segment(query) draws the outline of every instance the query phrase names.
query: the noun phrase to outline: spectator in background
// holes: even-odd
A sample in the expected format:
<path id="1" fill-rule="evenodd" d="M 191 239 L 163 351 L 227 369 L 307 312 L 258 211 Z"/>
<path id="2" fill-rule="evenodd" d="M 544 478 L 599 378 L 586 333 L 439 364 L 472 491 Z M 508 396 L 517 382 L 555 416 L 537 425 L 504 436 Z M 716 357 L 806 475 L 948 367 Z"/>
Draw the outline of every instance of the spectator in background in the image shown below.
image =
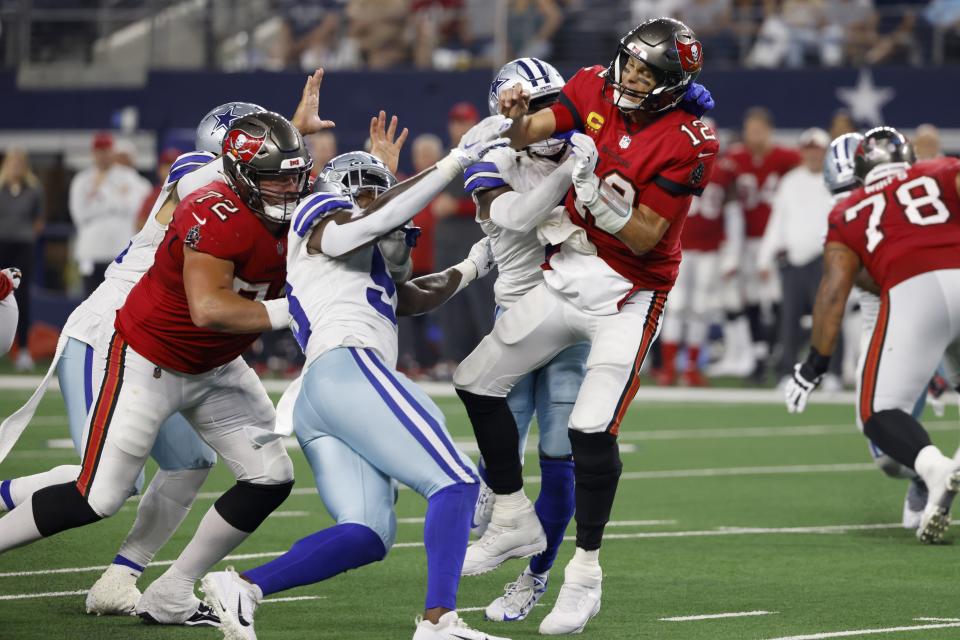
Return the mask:
<path id="1" fill-rule="evenodd" d="M 856 132 L 858 130 L 856 124 L 852 118 L 850 112 L 845 109 L 839 109 L 835 111 L 830 123 L 829 133 L 831 140 L 835 139 L 843 134 Z"/>
<path id="2" fill-rule="evenodd" d="M 435 370 L 438 378 L 449 379 L 458 364 L 492 328 L 494 308 L 493 287 L 494 278 L 485 278 L 464 290 L 439 309 L 439 320 L 442 333 L 442 361 Z M 434 236 L 434 266 L 436 270 L 443 270 L 459 262 L 473 244 L 485 236 L 475 220 L 475 205 L 465 191 L 461 180 L 455 180 L 433 201 L 432 212 L 435 219 Z M 448 127 L 451 148 L 459 144 L 462 135 L 479 120 L 479 113 L 475 106 L 465 101 L 454 105 L 449 112 Z"/>
<path id="3" fill-rule="evenodd" d="M 0 253 L 6 266 L 17 266 L 22 272 L 20 285 L 15 294 L 20 316 L 17 332 L 18 353 L 15 365 L 19 372 L 33 369 L 33 362 L 28 350 L 28 334 L 31 323 L 30 306 L 30 288 L 35 262 L 35 241 L 44 229 L 44 192 L 39 180 L 32 171 L 27 153 L 21 148 L 9 148 L 0 167 L 0 227 L 3 231 L 0 235 Z"/>
<path id="4" fill-rule="evenodd" d="M 388 69 L 409 62 L 411 56 L 410 45 L 406 30 L 406 24 L 409 0 L 349 0 L 346 11 L 348 22 L 348 31 L 357 48 L 365 67 L 372 70 Z"/>
<path id="5" fill-rule="evenodd" d="M 533 57 L 548 59 L 552 51 L 552 40 L 563 21 L 563 12 L 555 0 L 508 0 L 507 36 L 510 58 Z"/>
<path id="6" fill-rule="evenodd" d="M 471 61 L 470 49 L 473 43 L 473 39 L 465 11 L 464 0 L 412 0 L 410 20 L 414 35 L 414 62 L 417 67 L 441 69 L 467 68 Z"/>
<path id="7" fill-rule="evenodd" d="M 712 65 L 717 61 L 732 63 L 738 59 L 738 41 L 733 22 L 733 0 L 691 0 L 676 12 L 662 15 L 676 15 L 691 28 L 695 31 L 705 50 L 709 51 Z"/>
<path id="8" fill-rule="evenodd" d="M 156 201 L 165 182 L 171 166 L 176 159 L 182 152 L 178 149 L 172 147 L 162 150 L 158 158 L 158 162 L 155 174 L 155 183 L 152 189 L 143 200 L 141 206 L 137 219 L 137 229 L 142 228 L 148 217 Z"/>
<path id="9" fill-rule="evenodd" d="M 409 375 L 416 377 L 435 366 L 439 357 L 440 345 L 436 335 L 438 331 L 433 314 L 426 314 L 418 316 L 400 316 L 399 321 L 399 368 Z M 436 198 L 413 218 L 413 224 L 421 229 L 416 246 L 411 251 L 414 278 L 435 272 L 434 245 L 434 229 L 436 221 L 433 211 Z M 414 172 L 418 173 L 432 166 L 444 156 L 444 149 L 440 138 L 432 134 L 423 134 L 413 139 L 411 149 Z M 440 198 L 446 199 L 450 198 L 441 194 Z"/>
<path id="10" fill-rule="evenodd" d="M 80 273 L 83 278 L 85 295 L 89 296 L 102 280 L 107 266 L 127 245 L 134 232 L 136 220 L 144 195 L 142 184 L 143 178 L 132 169 L 115 163 L 113 153 L 113 137 L 108 133 L 99 133 L 94 137 L 92 145 L 93 164 L 75 175 L 70 186 L 69 200 L 71 217 L 77 230 L 73 253 Z"/>
<path id="11" fill-rule="evenodd" d="M 354 66 L 356 54 L 341 36 L 347 0 L 313 0 L 306 2 L 299 0 L 275 0 L 273 8 L 282 18 L 281 36 L 277 39 L 277 57 L 282 68 L 313 70 L 319 67 L 334 69 Z"/>
<path id="12" fill-rule="evenodd" d="M 334 133 L 330 129 L 326 129 L 306 137 L 313 163 L 311 179 L 315 179 L 329 161 L 337 155 L 338 149 L 336 137 Z"/>
<path id="13" fill-rule="evenodd" d="M 781 347 L 781 356 L 777 371 L 781 381 L 790 377 L 803 345 L 802 317 L 811 313 L 823 270 L 823 244 L 827 229 L 827 218 L 833 206 L 832 197 L 823 180 L 823 165 L 825 154 L 831 140 L 827 132 L 818 128 L 804 130 L 799 139 L 802 163 L 784 175 L 777 186 L 773 198 L 770 217 L 757 254 L 757 266 L 761 279 L 765 281 L 773 277 L 778 260 L 783 260 L 784 265 L 781 272 L 783 294 L 778 341 Z M 839 389 L 841 358 L 835 358 L 824 386 Z"/>
<path id="14" fill-rule="evenodd" d="M 914 150 L 918 161 L 935 159 L 942 156 L 939 130 L 933 124 L 922 124 L 917 127 L 915 133 L 913 143 Z"/>

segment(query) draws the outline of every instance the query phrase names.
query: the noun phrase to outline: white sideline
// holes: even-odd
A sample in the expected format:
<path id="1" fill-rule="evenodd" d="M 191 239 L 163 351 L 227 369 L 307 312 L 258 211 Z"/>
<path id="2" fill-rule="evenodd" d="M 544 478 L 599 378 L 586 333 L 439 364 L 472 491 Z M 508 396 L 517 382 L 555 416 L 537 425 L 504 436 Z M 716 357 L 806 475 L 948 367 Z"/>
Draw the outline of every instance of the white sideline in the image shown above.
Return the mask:
<path id="1" fill-rule="evenodd" d="M 604 535 L 604 540 L 657 539 L 664 538 L 717 537 L 740 535 L 814 534 L 841 534 L 859 531 L 888 530 L 902 530 L 902 523 L 878 523 L 869 524 L 812 525 L 808 526 L 774 528 L 729 526 L 703 530 L 659 531 L 647 532 L 609 533 Z M 102 571 L 108 567 L 101 565 L 38 570 L 5 572 L 0 573 L 0 578 L 8 578 Z M 230 555 L 225 557 L 223 561 L 258 559 L 277 557 L 287 551 L 280 551 Z M 409 548 L 423 548 L 423 542 L 403 542 L 392 545 L 394 549 Z M 151 562 L 150 567 L 170 566 L 173 560 Z M 575 536 L 565 536 L 563 541 L 575 541 Z M 952 524 L 960 524 L 956 519 Z"/>
<path id="2" fill-rule="evenodd" d="M 729 404 L 783 404 L 783 392 L 775 389 L 696 388 L 673 387 L 641 387 L 634 401 L 645 402 L 695 402 Z M 41 376 L 1 375 L 0 380 L 0 390 L 33 391 L 39 384 Z M 855 400 L 855 394 L 849 391 L 829 392 L 820 391 L 811 395 L 809 404 L 819 404 L 834 405 L 852 404 Z M 430 395 L 436 397 L 457 397 L 452 384 L 426 381 L 416 383 Z M 291 384 L 290 380 L 267 379 L 262 381 L 268 392 L 281 393 Z M 58 383 L 55 377 L 50 382 L 48 390 L 59 391 Z"/>
<path id="3" fill-rule="evenodd" d="M 727 618 L 750 617 L 772 615 L 780 612 L 775 612 L 760 610 L 755 611 L 735 612 L 712 614 L 708 614 L 685 616 L 659 618 L 660 621 L 673 622 L 697 621 L 704 620 L 723 619 Z"/>
<path id="4" fill-rule="evenodd" d="M 832 632 L 826 632 L 803 635 L 786 636 L 769 639 L 770 640 L 821 640 L 833 638 L 850 637 L 868 635 L 895 633 L 910 631 L 922 631 L 956 627 L 960 627 L 960 622 L 956 623 L 950 623 L 880 628 L 866 629 Z"/>

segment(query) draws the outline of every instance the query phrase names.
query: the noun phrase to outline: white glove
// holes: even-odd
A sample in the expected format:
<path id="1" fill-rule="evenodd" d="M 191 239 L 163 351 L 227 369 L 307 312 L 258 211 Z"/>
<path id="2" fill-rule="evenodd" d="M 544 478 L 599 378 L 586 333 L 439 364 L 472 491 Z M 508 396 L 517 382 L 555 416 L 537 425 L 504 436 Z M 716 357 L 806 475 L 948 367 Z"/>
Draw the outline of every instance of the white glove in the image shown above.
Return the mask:
<path id="1" fill-rule="evenodd" d="M 496 265 L 496 261 L 492 249 L 489 237 L 484 237 L 483 239 L 475 243 L 471 248 L 467 257 L 476 266 L 477 272 L 477 279 L 482 278 L 488 274 Z"/>
<path id="2" fill-rule="evenodd" d="M 632 204 L 627 202 L 607 184 L 602 182 L 594 171 L 599 156 L 593 139 L 584 134 L 576 133 L 571 136 L 572 153 L 575 158 L 572 176 L 572 180 L 577 200 L 589 209 L 595 220 L 597 227 L 611 234 L 617 234 L 629 221 L 632 211 Z"/>
<path id="3" fill-rule="evenodd" d="M 456 158 L 462 169 L 464 169 L 477 162 L 488 152 L 492 149 L 502 147 L 509 146 L 509 139 L 499 137 L 502 133 L 509 129 L 512 123 L 508 117 L 496 115 L 484 119 L 475 125 L 463 135 L 457 148 L 451 152 Z"/>
<path id="4" fill-rule="evenodd" d="M 570 140 L 572 154 L 575 158 L 573 173 L 573 183 L 580 197 L 580 189 L 578 185 L 584 187 L 590 183 L 595 189 L 600 181 L 594 172 L 598 158 L 598 153 L 593 139 L 583 133 L 574 133 Z"/>
<path id="5" fill-rule="evenodd" d="M 797 363 L 794 368 L 794 372 L 791 379 L 787 383 L 785 387 L 785 403 L 789 413 L 803 413 L 809 397 L 812 392 L 820 383 L 823 375 L 816 375 L 812 368 L 807 363 Z"/>
<path id="6" fill-rule="evenodd" d="M 22 276 L 21 269 L 14 267 L 3 269 L 0 273 L 2 273 L 8 277 L 12 281 L 14 291 L 18 288 L 20 284 Z"/>

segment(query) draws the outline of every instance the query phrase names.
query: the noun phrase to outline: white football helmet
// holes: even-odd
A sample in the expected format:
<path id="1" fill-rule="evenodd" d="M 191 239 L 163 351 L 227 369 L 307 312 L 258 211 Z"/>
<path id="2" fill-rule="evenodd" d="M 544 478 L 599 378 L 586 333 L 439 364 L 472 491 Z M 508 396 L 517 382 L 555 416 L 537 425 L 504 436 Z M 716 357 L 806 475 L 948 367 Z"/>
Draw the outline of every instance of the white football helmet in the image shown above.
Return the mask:
<path id="1" fill-rule="evenodd" d="M 195 137 L 195 149 L 212 153 L 219 156 L 222 152 L 222 141 L 227 132 L 235 122 L 244 116 L 256 113 L 261 113 L 267 111 L 262 107 L 253 103 L 243 102 L 228 102 L 214 108 L 205 115 L 197 127 Z"/>
<path id="2" fill-rule="evenodd" d="M 504 65 L 491 83 L 488 98 L 488 104 L 491 115 L 499 115 L 499 96 L 501 91 L 511 88 L 518 83 L 530 96 L 529 112 L 534 113 L 549 106 L 558 100 L 565 83 L 563 76 L 551 64 L 536 58 L 519 58 Z M 529 145 L 528 150 L 542 156 L 552 156 L 562 151 L 568 144 L 564 139 L 551 138 Z"/>

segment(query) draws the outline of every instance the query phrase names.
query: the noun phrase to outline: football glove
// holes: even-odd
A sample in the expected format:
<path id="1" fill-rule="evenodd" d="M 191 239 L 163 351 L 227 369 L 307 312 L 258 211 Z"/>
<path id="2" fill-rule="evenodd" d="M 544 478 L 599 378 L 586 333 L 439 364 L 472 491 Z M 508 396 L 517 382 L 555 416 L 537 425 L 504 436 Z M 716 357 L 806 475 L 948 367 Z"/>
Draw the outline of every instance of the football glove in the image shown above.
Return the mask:
<path id="1" fill-rule="evenodd" d="M 460 165 L 464 169 L 477 162 L 488 152 L 494 148 L 509 146 L 509 140 L 500 137 L 512 124 L 510 119 L 500 115 L 494 115 L 482 120 L 465 133 L 454 153 Z"/>
<path id="2" fill-rule="evenodd" d="M 477 279 L 482 278 L 491 272 L 496 263 L 492 250 L 489 237 L 485 237 L 472 246 L 468 255 L 466 258 L 475 264 L 477 271 Z"/>
<path id="3" fill-rule="evenodd" d="M 683 110 L 699 118 L 715 107 L 715 102 L 710 91 L 704 85 L 694 82 L 689 85 L 681 101 L 680 105 Z"/>
<path id="4" fill-rule="evenodd" d="M 785 386 L 785 402 L 789 413 L 803 413 L 809 397 L 812 392 L 820 383 L 824 374 L 828 368 L 830 357 L 820 354 L 812 347 L 806 361 L 795 365 L 792 377 Z"/>
<path id="5" fill-rule="evenodd" d="M 2 272 L 5 275 L 11 280 L 13 284 L 13 288 L 16 290 L 19 286 L 22 278 L 22 274 L 20 269 L 15 267 L 10 267 L 2 270 Z"/>
<path id="6" fill-rule="evenodd" d="M 576 133 L 571 136 L 572 153 L 575 159 L 572 175 L 572 180 L 576 196 L 580 203 L 587 207 L 594 218 L 597 227 L 610 234 L 616 234 L 628 223 L 632 212 L 631 206 L 606 183 L 601 181 L 594 172 L 598 157 L 596 146 L 592 138 L 584 134 Z"/>

